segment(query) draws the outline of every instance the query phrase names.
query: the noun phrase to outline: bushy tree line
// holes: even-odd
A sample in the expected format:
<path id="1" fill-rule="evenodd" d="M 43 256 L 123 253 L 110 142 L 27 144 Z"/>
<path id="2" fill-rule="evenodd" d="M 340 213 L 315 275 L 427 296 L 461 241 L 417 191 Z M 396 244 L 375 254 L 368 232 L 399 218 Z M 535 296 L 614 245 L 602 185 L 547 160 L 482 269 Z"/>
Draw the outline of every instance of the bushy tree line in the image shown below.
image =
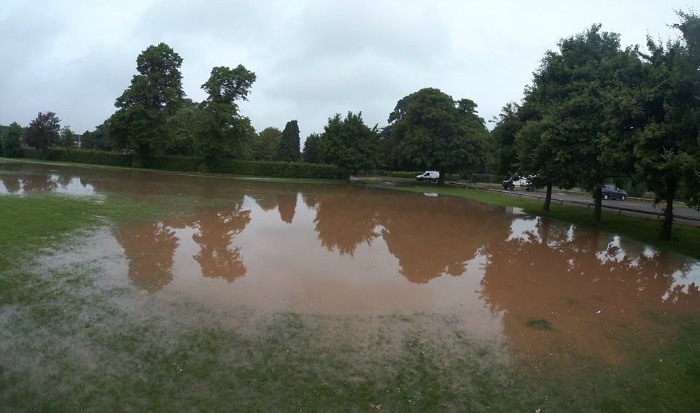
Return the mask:
<path id="1" fill-rule="evenodd" d="M 671 234 L 674 200 L 681 196 L 692 206 L 700 207 L 700 19 L 693 13 L 678 12 L 680 22 L 674 25 L 682 36 L 662 44 L 649 37 L 645 53 L 638 46 L 622 48 L 619 34 L 602 31 L 601 25 L 594 25 L 584 32 L 560 41 L 557 50 L 546 52 L 521 103 L 507 103 L 490 134 L 478 114 L 476 102 L 464 98 L 456 100 L 438 89 L 425 88 L 401 98 L 388 116 L 387 126 L 381 129 L 364 124 L 361 113 L 331 116 L 321 133 L 308 135 L 301 152 L 298 121 L 290 120 L 282 130 L 270 126 L 257 134 L 248 118 L 241 114 L 237 103 L 246 99 L 257 76 L 243 67 L 215 67 L 202 87 L 208 97 L 200 104 L 187 99 L 182 91 L 181 57 L 164 43 L 147 48 L 137 57 L 137 72 L 126 91 L 115 100 L 116 112 L 93 132 L 86 132 L 81 139 L 84 148 L 134 151 L 134 164 L 142 165 L 155 155 L 183 155 L 203 158 L 210 171 L 227 159 L 322 163 L 334 164 L 352 172 L 377 169 L 408 170 L 431 169 L 440 171 L 440 183 L 447 173 L 465 174 L 494 170 L 504 175 L 515 172 L 537 175 L 537 183 L 547 188 L 544 210 L 550 209 L 552 187 L 583 187 L 595 195 L 595 223 L 601 218 L 600 188 L 609 178 L 630 177 L 652 190 L 664 205 L 665 218 L 661 237 L 666 240 Z M 51 112 L 41 113 L 21 135 L 25 145 L 41 149 L 60 144 L 69 145 L 73 135 L 68 127 L 61 131 L 58 118 Z M 3 134 L 2 149 L 6 157 L 18 154 L 17 127 Z"/>
<path id="2" fill-rule="evenodd" d="M 660 44 L 649 36 L 645 53 L 638 46 L 621 48 L 619 34 L 601 31 L 601 25 L 594 25 L 584 32 L 560 41 L 558 51 L 547 51 L 521 104 L 510 103 L 505 106 L 492 133 L 495 146 L 496 169 L 502 173 L 514 171 L 536 175 L 539 183 L 548 189 L 543 209 L 548 210 L 553 186 L 568 188 L 576 186 L 592 191 L 595 201 L 594 224 L 601 220 L 601 186 L 611 177 L 630 177 L 642 183 L 656 194 L 657 202 L 663 203 L 665 216 L 660 235 L 661 239 L 670 239 L 673 219 L 673 202 L 681 195 L 691 206 L 700 207 L 700 20 L 696 14 L 679 12 L 680 23 L 672 25 L 682 33 L 680 38 Z"/>

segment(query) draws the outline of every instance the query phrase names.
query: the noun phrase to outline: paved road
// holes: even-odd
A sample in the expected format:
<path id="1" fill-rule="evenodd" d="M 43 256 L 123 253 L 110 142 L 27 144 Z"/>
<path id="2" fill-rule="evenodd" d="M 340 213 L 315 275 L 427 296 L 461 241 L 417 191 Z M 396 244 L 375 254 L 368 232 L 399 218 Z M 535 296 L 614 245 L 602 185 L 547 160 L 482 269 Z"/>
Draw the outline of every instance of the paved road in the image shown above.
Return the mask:
<path id="1" fill-rule="evenodd" d="M 663 213 L 661 205 L 653 206 L 653 200 L 638 198 L 628 198 L 624 201 L 614 200 L 603 200 L 603 204 L 604 210 L 617 212 L 628 215 L 632 215 L 645 216 L 654 219 L 658 219 Z M 565 203 L 571 205 L 572 203 L 581 204 L 582 207 L 592 208 L 593 200 L 591 195 L 582 193 L 575 193 L 568 191 L 558 191 L 554 190 L 552 196 L 554 203 Z M 674 210 L 674 216 L 677 222 L 700 227 L 700 211 L 685 207 L 676 207 Z M 492 190 L 517 196 L 530 196 L 543 198 L 546 194 L 542 191 L 538 191 L 530 192 L 518 189 L 512 191 L 492 188 Z"/>

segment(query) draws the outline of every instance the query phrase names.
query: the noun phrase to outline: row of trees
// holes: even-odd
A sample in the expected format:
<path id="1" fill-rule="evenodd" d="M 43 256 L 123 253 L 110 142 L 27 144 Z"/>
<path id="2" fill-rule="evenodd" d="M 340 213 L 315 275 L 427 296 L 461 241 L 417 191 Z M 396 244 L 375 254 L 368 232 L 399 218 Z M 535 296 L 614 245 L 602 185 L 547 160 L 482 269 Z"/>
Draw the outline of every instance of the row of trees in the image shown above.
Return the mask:
<path id="1" fill-rule="evenodd" d="M 185 98 L 180 70 L 182 58 L 164 43 L 148 48 L 137 57 L 137 72 L 126 91 L 115 100 L 116 112 L 93 132 L 86 132 L 82 138 L 83 147 L 111 150 L 133 150 L 135 165 L 143 165 L 154 155 L 201 156 L 212 171 L 225 158 L 336 164 L 352 172 L 377 169 L 406 170 L 434 169 L 440 171 L 440 184 L 447 172 L 465 174 L 494 170 L 503 175 L 514 173 L 532 174 L 547 191 L 544 209 L 549 209 L 553 187 L 582 187 L 596 194 L 595 223 L 601 219 L 600 186 L 610 178 L 631 177 L 653 191 L 663 203 L 666 217 L 661 237 L 667 239 L 672 231 L 673 201 L 681 194 L 692 206 L 700 206 L 700 145 L 698 134 L 700 119 L 700 20 L 695 14 L 679 12 L 680 22 L 674 26 L 682 36 L 664 44 L 648 38 L 646 54 L 638 46 L 622 48 L 619 34 L 602 31 L 598 24 L 580 34 L 561 40 L 557 51 L 547 51 L 521 102 L 506 104 L 490 134 L 478 114 L 476 103 L 468 99 L 457 100 L 437 89 L 427 87 L 400 99 L 388 117 L 388 125 L 381 129 L 364 124 L 361 113 L 331 116 L 322 133 L 308 135 L 301 153 L 298 122 L 290 120 L 282 131 L 272 126 L 256 133 L 249 119 L 240 113 L 238 102 L 246 99 L 257 76 L 241 65 L 235 68 L 215 67 L 202 87 L 208 97 L 200 104 Z M 24 144 L 40 148 L 60 142 L 59 121 L 51 112 L 39 115 L 24 133 Z M 16 141 L 16 131 L 7 138 L 9 149 Z"/>
<path id="2" fill-rule="evenodd" d="M 68 126 L 60 128 L 60 121 L 53 112 L 48 112 L 44 113 L 40 112 L 37 117 L 32 121 L 28 127 L 23 129 L 18 123 L 14 122 L 7 127 L 0 128 L 0 155 L 7 157 L 20 157 L 22 154 L 22 144 L 39 149 L 44 149 L 53 146 L 74 147 L 76 135 Z"/>
<path id="3" fill-rule="evenodd" d="M 548 188 L 544 209 L 549 210 L 552 186 L 567 188 L 578 186 L 592 191 L 596 202 L 594 222 L 599 222 L 601 215 L 601 186 L 609 177 L 630 177 L 642 183 L 656 194 L 657 202 L 663 202 L 665 217 L 660 239 L 670 239 L 673 219 L 673 203 L 680 194 L 693 206 L 700 207 L 700 28 L 700 17 L 679 11 L 680 23 L 672 25 L 681 32 L 681 37 L 663 44 L 648 37 L 647 45 L 648 53 L 641 52 L 639 46 L 622 48 L 619 34 L 601 31 L 601 25 L 594 25 L 583 33 L 562 40 L 557 51 L 547 51 L 521 104 L 511 103 L 504 107 L 492 134 L 496 150 L 496 167 L 499 172 L 517 171 L 537 176 L 538 183 Z"/>

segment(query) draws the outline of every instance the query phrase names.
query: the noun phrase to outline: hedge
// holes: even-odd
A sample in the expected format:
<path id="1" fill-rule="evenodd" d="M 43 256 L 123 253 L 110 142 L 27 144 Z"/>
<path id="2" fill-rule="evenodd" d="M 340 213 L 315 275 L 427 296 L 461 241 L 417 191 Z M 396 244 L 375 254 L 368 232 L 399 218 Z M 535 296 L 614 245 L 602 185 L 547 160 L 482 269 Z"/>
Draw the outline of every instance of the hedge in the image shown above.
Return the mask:
<path id="1" fill-rule="evenodd" d="M 333 165 L 303 163 L 299 162 L 273 162 L 230 160 L 224 160 L 215 172 L 240 175 L 300 179 L 346 179 L 349 175 L 346 171 Z M 112 152 L 78 149 L 70 149 L 54 147 L 44 150 L 24 148 L 24 158 L 33 159 L 113 166 L 128 167 L 133 166 L 133 155 Z M 153 169 L 180 172 L 207 172 L 208 170 L 202 158 L 170 156 L 149 157 L 146 161 L 148 169 Z"/>

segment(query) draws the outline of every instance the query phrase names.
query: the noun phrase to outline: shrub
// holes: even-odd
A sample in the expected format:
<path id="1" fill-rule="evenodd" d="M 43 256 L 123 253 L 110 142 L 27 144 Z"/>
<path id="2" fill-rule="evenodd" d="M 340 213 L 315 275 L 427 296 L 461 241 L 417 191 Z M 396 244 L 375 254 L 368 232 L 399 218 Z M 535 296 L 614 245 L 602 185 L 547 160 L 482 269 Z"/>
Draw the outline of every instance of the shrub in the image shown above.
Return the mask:
<path id="1" fill-rule="evenodd" d="M 297 162 L 271 162 L 257 161 L 225 160 L 216 168 L 216 172 L 240 175 L 303 179 L 345 179 L 349 176 L 347 172 L 333 165 L 316 164 Z M 120 153 L 91 150 L 52 147 L 48 149 L 40 150 L 29 148 L 25 149 L 24 154 L 26 158 L 77 163 L 127 167 L 132 167 L 133 155 Z M 154 169 L 178 172 L 207 172 L 214 169 L 205 164 L 202 158 L 178 156 L 159 156 L 157 157 L 150 157 L 145 161 L 149 169 Z"/>

